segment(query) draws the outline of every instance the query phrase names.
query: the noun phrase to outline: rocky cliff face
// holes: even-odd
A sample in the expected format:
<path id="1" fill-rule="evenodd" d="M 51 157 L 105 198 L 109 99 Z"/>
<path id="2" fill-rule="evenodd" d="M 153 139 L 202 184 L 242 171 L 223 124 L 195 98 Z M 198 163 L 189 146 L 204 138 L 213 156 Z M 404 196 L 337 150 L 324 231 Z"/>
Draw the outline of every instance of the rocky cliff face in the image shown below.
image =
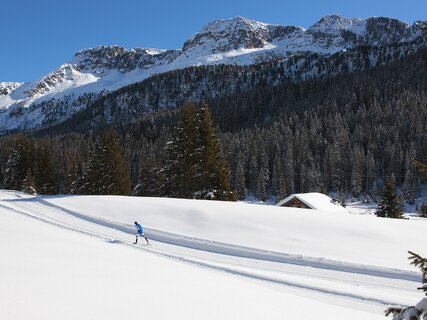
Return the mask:
<path id="1" fill-rule="evenodd" d="M 417 24 L 411 25 L 391 18 L 348 19 L 334 14 L 324 17 L 307 29 L 301 27 L 273 25 L 238 17 L 232 19 L 212 21 L 186 41 L 180 50 L 166 50 L 142 48 L 128 49 L 117 46 L 102 46 L 77 52 L 71 61 L 37 81 L 23 84 L 11 83 L 0 83 L 0 118 L 0 130 L 23 128 L 18 118 L 26 113 L 26 109 L 34 111 L 40 106 L 45 106 L 35 116 L 34 125 L 27 119 L 25 127 L 37 126 L 43 123 L 43 118 L 48 111 L 46 105 L 51 105 L 50 100 L 73 101 L 65 114 L 70 115 L 75 111 L 81 110 L 84 106 L 75 107 L 77 99 L 84 95 L 98 95 L 107 91 L 111 92 L 127 85 L 145 80 L 153 75 L 187 67 L 217 64 L 248 65 L 262 62 L 283 61 L 296 54 L 314 53 L 328 55 L 360 46 L 382 47 L 393 46 L 403 43 L 417 43 L 423 46 L 423 41 Z"/>
<path id="2" fill-rule="evenodd" d="M 16 89 L 20 86 L 22 85 L 22 83 L 16 82 L 0 82 L 0 96 L 3 95 L 7 95 Z"/>
<path id="3" fill-rule="evenodd" d="M 243 17 L 238 17 L 227 20 L 217 20 L 210 23 L 184 43 L 183 50 L 185 52 L 198 51 L 198 52 L 203 51 L 207 53 L 222 53 L 243 48 L 246 49 L 263 48 L 271 42 L 270 30 L 269 29 L 270 25 L 263 23 L 250 20 Z"/>

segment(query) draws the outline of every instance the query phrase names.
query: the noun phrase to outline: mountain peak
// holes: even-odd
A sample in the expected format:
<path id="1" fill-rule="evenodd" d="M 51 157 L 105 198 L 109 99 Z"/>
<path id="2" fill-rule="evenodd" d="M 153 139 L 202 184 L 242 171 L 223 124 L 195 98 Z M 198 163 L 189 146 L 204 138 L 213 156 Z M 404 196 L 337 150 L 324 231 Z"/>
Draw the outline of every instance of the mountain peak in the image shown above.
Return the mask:
<path id="1" fill-rule="evenodd" d="M 336 14 L 328 15 L 324 16 L 317 22 L 310 27 L 311 30 L 314 30 L 329 33 L 336 33 L 342 30 L 354 29 L 358 27 L 362 27 L 364 24 L 363 20 L 358 18 L 349 19 Z"/>
<path id="2" fill-rule="evenodd" d="M 210 32 L 214 33 L 226 31 L 230 32 L 230 31 L 242 29 L 243 30 L 249 30 L 254 31 L 260 29 L 265 29 L 269 26 L 267 24 L 246 18 L 241 16 L 238 16 L 233 18 L 227 19 L 221 19 L 215 20 L 207 24 L 202 30 L 202 32 Z"/>
<path id="3" fill-rule="evenodd" d="M 267 44 L 270 39 L 269 32 L 269 25 L 264 23 L 248 19 L 244 17 L 239 16 L 231 19 L 223 19 L 215 20 L 209 23 L 199 32 L 195 34 L 188 40 L 184 43 L 183 50 L 188 51 L 198 48 L 214 53 L 220 53 L 240 49 L 262 48 Z"/>

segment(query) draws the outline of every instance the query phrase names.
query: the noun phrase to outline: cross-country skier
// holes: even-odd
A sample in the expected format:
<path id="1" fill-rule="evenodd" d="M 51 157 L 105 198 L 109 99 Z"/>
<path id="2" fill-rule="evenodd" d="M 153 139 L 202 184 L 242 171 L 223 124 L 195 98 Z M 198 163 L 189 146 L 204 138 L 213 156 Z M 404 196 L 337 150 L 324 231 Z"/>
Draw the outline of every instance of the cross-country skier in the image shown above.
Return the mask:
<path id="1" fill-rule="evenodd" d="M 139 235 L 140 236 L 143 237 L 146 241 L 147 244 L 149 244 L 149 242 L 145 235 L 144 234 L 142 226 L 136 221 L 134 222 L 136 229 L 137 227 L 136 242 L 135 240 L 134 244 L 137 244 L 138 240 Z"/>

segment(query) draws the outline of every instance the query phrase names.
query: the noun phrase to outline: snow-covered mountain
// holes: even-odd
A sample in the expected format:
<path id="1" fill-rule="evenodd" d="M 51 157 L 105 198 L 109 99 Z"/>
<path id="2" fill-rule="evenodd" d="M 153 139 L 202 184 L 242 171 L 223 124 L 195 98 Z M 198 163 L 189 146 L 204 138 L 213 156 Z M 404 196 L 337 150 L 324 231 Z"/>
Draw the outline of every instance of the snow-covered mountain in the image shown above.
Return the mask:
<path id="1" fill-rule="evenodd" d="M 327 55 L 359 46 L 386 46 L 415 41 L 422 36 L 417 24 L 409 25 L 395 19 L 377 17 L 365 19 L 347 19 L 334 14 L 322 18 L 308 29 L 300 27 L 274 25 L 258 22 L 241 17 L 225 20 L 216 20 L 208 24 L 199 32 L 190 37 L 179 50 L 166 50 L 142 48 L 128 49 L 116 46 L 104 46 L 83 50 L 75 54 L 71 60 L 37 81 L 26 83 L 0 83 L 0 132 L 9 130 L 34 128 L 46 125 L 47 109 L 45 102 L 61 101 L 63 114 L 56 122 L 63 120 L 86 106 L 87 99 L 77 100 L 84 95 L 98 95 L 107 91 L 112 91 L 127 85 L 145 80 L 153 75 L 187 67 L 217 64 L 249 65 L 272 60 L 285 60 L 292 55 L 309 52 Z"/>
<path id="2" fill-rule="evenodd" d="M 16 82 L 0 82 L 0 96 L 9 94 L 20 86 L 22 85 L 22 83 Z"/>

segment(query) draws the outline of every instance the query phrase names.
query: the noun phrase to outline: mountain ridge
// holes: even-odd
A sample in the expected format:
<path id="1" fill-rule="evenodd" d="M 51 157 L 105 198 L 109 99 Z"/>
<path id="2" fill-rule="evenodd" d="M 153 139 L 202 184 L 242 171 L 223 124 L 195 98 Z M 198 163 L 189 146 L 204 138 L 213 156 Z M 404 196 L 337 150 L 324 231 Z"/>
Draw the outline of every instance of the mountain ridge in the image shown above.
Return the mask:
<path id="1" fill-rule="evenodd" d="M 113 91 L 130 84 L 140 82 L 154 75 L 188 67 L 220 64 L 241 65 L 250 65 L 267 61 L 283 61 L 293 55 L 307 52 L 328 55 L 363 45 L 384 46 L 413 41 L 422 36 L 417 23 L 410 25 L 393 18 L 376 17 L 364 19 L 355 18 L 350 19 L 335 15 L 325 16 L 306 30 L 301 27 L 276 25 L 260 22 L 242 17 L 214 20 L 185 41 L 182 48 L 169 50 L 149 48 L 128 49 L 117 46 L 101 46 L 77 52 L 71 60 L 35 82 L 0 86 L 0 131 L 18 129 L 26 129 L 43 125 L 43 113 L 39 112 L 33 126 L 30 122 L 23 126 L 16 115 L 21 115 L 28 109 L 35 110 L 42 102 L 68 99 L 75 100 L 85 94 L 100 94 Z M 71 115 L 75 111 L 71 108 L 67 111 Z"/>

